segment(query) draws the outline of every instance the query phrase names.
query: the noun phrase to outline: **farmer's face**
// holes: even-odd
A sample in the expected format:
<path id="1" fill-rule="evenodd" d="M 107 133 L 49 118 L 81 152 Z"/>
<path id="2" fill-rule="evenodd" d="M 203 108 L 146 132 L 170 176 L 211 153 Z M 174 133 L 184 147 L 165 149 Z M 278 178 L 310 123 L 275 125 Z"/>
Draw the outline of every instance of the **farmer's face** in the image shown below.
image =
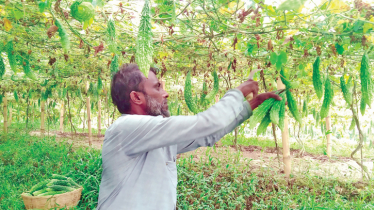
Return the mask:
<path id="1" fill-rule="evenodd" d="M 170 116 L 170 112 L 169 112 L 167 103 L 168 93 L 163 89 L 161 84 L 155 74 L 151 71 L 149 71 L 148 77 L 149 78 L 145 80 L 144 84 L 144 88 L 146 103 L 146 112 L 150 115 L 154 116 L 163 115 L 164 117 L 168 117 Z"/>

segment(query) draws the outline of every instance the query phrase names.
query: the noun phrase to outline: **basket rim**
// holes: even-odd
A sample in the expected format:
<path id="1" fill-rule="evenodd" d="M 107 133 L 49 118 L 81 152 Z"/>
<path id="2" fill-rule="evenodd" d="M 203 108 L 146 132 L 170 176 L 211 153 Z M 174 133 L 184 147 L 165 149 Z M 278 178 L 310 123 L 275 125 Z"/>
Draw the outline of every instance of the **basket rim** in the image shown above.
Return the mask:
<path id="1" fill-rule="evenodd" d="M 64 195 L 68 193 L 72 193 L 78 191 L 83 190 L 83 189 L 82 185 L 81 187 L 69 192 L 64 192 L 66 193 L 52 195 L 40 196 L 34 196 L 26 195 L 26 192 L 24 192 L 20 195 L 23 197 L 34 198 L 41 198 L 58 197 L 62 195 Z"/>

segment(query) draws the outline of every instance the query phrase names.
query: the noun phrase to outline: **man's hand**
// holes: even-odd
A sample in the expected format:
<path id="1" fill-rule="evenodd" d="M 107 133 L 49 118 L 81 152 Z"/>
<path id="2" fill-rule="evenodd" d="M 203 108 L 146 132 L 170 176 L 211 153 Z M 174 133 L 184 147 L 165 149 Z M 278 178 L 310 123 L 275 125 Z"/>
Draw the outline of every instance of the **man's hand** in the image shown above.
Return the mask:
<path id="1" fill-rule="evenodd" d="M 246 97 L 251 93 L 253 93 L 253 98 L 255 98 L 257 97 L 259 88 L 258 87 L 258 82 L 254 81 L 251 79 L 249 79 L 237 87 L 237 89 L 241 91 L 243 93 L 244 97 Z"/>
<path id="2" fill-rule="evenodd" d="M 279 101 L 283 99 L 278 95 L 273 92 L 266 92 L 268 93 L 264 93 L 257 95 L 259 96 L 253 97 L 253 99 L 249 101 L 249 103 L 253 111 L 255 109 L 266 100 L 270 98 L 273 98 Z"/>

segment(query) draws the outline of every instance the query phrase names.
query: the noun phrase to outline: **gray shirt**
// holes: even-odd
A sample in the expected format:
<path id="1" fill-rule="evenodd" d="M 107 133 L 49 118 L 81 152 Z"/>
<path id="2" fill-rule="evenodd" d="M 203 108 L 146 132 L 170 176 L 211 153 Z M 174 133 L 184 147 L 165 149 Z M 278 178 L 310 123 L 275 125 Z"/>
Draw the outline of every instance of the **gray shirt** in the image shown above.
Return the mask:
<path id="1" fill-rule="evenodd" d="M 106 130 L 102 151 L 103 170 L 97 210 L 168 210 L 175 209 L 176 205 L 177 170 L 176 165 L 176 155 L 182 153 L 194 150 L 199 147 L 212 146 L 224 136 L 251 116 L 252 112 L 249 104 L 245 99 L 241 91 L 234 89 L 228 91 L 220 101 L 205 111 L 193 116 L 172 116 L 167 118 L 144 115 L 122 115 Z"/>

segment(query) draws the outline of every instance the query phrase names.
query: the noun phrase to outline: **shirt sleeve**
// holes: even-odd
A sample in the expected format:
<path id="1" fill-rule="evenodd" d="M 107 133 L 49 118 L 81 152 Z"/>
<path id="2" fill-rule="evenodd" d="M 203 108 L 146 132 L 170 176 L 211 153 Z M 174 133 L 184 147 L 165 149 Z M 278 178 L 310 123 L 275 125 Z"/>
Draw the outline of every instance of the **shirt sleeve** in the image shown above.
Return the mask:
<path id="1" fill-rule="evenodd" d="M 231 132 L 238 126 L 246 120 L 252 115 L 252 110 L 248 102 L 244 100 L 243 104 L 243 108 L 244 107 L 235 120 L 231 122 L 228 126 L 221 130 L 217 132 L 207 136 L 205 136 L 201 138 L 186 142 L 182 142 L 177 144 L 177 154 L 183 153 L 194 150 L 200 147 L 211 146 L 212 146 L 224 136 L 229 133 Z"/>
<path id="2" fill-rule="evenodd" d="M 227 92 L 217 103 L 205 111 L 193 116 L 172 116 L 167 118 L 144 115 L 125 115 L 119 118 L 107 131 L 106 141 L 110 141 L 116 139 L 121 139 L 120 146 L 126 155 L 134 157 L 148 151 L 159 148 L 174 145 L 178 145 L 178 152 L 185 152 L 201 146 L 207 146 L 212 145 L 224 135 L 230 132 L 241 123 L 250 117 L 252 112 L 241 91 L 233 89 Z"/>

